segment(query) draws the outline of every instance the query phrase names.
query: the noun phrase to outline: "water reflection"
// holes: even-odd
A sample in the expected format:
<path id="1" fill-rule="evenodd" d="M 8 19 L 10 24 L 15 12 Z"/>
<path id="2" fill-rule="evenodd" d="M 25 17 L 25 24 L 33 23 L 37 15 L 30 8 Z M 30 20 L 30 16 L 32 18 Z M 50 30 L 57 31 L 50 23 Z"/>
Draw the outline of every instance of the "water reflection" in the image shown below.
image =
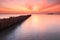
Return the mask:
<path id="1" fill-rule="evenodd" d="M 60 16 L 58 15 L 43 15 L 35 14 L 31 14 L 33 15 L 29 18 L 23 23 L 21 24 L 23 25 L 19 25 L 16 29 L 13 29 L 15 30 L 8 35 L 6 40 L 10 39 L 11 40 L 60 40 Z"/>
<path id="2" fill-rule="evenodd" d="M 60 34 L 59 35 L 60 31 L 59 30 L 60 30 L 60 16 L 59 15 L 38 15 L 38 14 L 34 14 L 27 20 L 21 26 L 21 28 L 17 29 L 15 32 L 17 32 L 17 34 L 15 33 L 16 36 L 19 36 L 20 35 L 20 37 L 18 37 L 18 40 L 20 38 L 20 40 L 55 40 L 55 39 L 60 39 Z M 18 35 L 17 35 L 18 34 Z"/>
<path id="3" fill-rule="evenodd" d="M 35 27 L 33 28 L 37 37 L 38 36 L 38 38 L 36 37 L 37 39 L 42 39 L 42 40 L 45 40 L 46 39 L 46 40 L 53 40 L 56 39 L 56 37 L 58 37 L 59 38 L 60 36 L 55 36 L 55 35 L 57 35 L 57 34 L 60 35 L 59 33 L 60 33 L 59 29 L 60 29 L 60 16 L 59 15 L 40 15 L 38 14 L 38 15 L 35 14 L 35 15 L 32 15 L 32 27 Z M 52 34 L 55 34 L 55 35 Z M 50 35 L 51 35 L 51 36 Z M 54 37 L 53 37 L 54 36 Z M 50 38 L 51 37 L 51 38 Z"/>

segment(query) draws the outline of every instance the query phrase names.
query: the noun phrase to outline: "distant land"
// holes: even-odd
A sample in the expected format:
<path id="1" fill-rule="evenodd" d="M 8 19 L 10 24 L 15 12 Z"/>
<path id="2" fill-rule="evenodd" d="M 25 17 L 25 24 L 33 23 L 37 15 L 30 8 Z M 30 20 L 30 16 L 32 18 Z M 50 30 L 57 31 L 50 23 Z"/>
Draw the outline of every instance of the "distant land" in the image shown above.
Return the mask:
<path id="1" fill-rule="evenodd" d="M 8 14 L 15 15 L 23 15 L 34 14 L 51 14 L 60 15 L 60 12 L 52 12 L 46 11 L 48 12 L 44 12 L 34 13 L 0 13 L 0 15 L 10 15 Z"/>

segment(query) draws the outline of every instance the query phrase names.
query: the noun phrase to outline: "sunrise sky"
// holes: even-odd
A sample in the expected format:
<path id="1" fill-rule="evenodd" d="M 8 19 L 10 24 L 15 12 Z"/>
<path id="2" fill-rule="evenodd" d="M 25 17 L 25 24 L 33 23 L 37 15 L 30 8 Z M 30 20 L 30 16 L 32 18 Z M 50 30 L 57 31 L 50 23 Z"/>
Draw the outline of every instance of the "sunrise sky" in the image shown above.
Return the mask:
<path id="1" fill-rule="evenodd" d="M 60 11 L 60 0 L 0 0 L 0 13 L 32 13 L 30 12 L 35 13 L 33 12 L 37 13 L 47 11 Z"/>

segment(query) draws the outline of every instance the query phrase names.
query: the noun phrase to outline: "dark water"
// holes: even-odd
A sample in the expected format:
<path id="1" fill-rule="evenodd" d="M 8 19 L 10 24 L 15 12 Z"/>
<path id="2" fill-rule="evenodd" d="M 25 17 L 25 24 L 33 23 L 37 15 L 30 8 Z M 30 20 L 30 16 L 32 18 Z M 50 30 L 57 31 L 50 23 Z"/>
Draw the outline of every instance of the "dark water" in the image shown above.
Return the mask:
<path id="1" fill-rule="evenodd" d="M 3 31 L 5 32 L 0 33 L 0 40 L 60 40 L 60 15 L 45 15 L 35 14 L 31 14 L 33 15 L 24 22 L 20 25 L 19 25 L 15 28 L 13 29 Z M 3 17 L 2 15 L 1 18 Z M 5 17 L 6 17 L 6 16 L 5 15 Z M 7 15 L 7 17 L 8 17 L 8 16 Z"/>

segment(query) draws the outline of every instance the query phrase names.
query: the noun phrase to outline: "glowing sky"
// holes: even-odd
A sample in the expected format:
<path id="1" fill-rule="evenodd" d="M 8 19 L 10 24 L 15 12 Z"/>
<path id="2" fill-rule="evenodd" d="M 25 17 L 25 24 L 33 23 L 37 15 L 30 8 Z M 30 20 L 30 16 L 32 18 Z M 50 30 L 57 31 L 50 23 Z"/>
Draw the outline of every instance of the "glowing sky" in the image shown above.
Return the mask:
<path id="1" fill-rule="evenodd" d="M 0 0 L 0 13 L 5 12 L 3 13 L 7 12 L 5 13 L 10 12 L 12 13 L 17 12 L 40 12 L 40 11 L 48 8 L 52 6 L 56 7 L 54 6 L 56 5 L 60 5 L 60 0 Z M 57 10 L 59 10 L 58 8 Z"/>

